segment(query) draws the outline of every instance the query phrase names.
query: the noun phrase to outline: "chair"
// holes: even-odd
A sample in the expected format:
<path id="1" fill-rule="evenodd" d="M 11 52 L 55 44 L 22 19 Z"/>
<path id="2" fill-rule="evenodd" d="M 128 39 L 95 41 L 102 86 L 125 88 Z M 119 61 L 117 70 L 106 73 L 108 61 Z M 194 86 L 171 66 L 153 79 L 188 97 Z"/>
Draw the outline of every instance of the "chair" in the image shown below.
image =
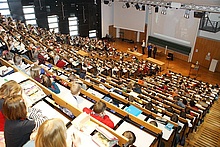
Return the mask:
<path id="1" fill-rule="evenodd" d="M 173 61 L 173 54 L 172 53 L 168 53 L 167 58 L 169 60 Z"/>

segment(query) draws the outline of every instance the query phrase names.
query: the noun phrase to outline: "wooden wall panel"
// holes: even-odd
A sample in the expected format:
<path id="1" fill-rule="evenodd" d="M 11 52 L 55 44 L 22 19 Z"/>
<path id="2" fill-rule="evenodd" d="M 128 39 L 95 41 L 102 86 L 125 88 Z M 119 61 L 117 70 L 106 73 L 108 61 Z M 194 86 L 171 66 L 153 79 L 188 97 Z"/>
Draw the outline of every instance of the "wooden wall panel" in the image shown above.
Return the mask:
<path id="1" fill-rule="evenodd" d="M 128 30 L 124 30 L 124 39 L 133 40 L 135 42 L 137 42 L 137 32 L 135 31 Z"/>
<path id="2" fill-rule="evenodd" d="M 194 64 L 197 60 L 198 61 L 200 65 L 204 67 L 209 68 L 210 64 L 212 59 L 216 59 L 219 60 L 219 62 L 217 66 L 216 71 L 220 72 L 220 45 L 220 41 L 208 39 L 208 38 L 197 37 L 193 56 L 192 61 Z M 206 60 L 205 58 L 208 53 L 210 53 L 210 60 Z M 198 51 L 198 52 L 195 51 L 199 50 Z"/>
<path id="3" fill-rule="evenodd" d="M 109 34 L 114 38 L 116 38 L 116 28 L 112 25 L 110 25 L 109 28 Z"/>
<path id="4" fill-rule="evenodd" d="M 188 56 L 177 52 L 175 52 L 171 50 L 167 49 L 166 54 L 167 55 L 169 53 L 173 53 L 174 59 L 174 61 L 176 57 L 177 58 L 184 61 L 188 61 Z M 158 50 L 158 56 L 160 54 L 165 55 L 165 48 L 163 47 L 157 46 Z"/>
<path id="5" fill-rule="evenodd" d="M 120 39 L 121 38 L 122 39 L 126 39 L 131 40 L 135 42 L 137 42 L 137 31 L 128 30 L 124 29 L 120 29 L 119 33 L 120 31 L 121 33 Z"/>
<path id="6" fill-rule="evenodd" d="M 119 38 L 122 39 L 133 40 L 131 41 L 137 42 L 138 37 L 137 34 L 139 32 L 125 29 L 120 29 L 119 32 Z M 145 26 L 145 32 L 140 32 L 139 41 L 140 42 L 142 42 L 142 40 L 146 40 L 147 28 L 147 23 Z M 116 38 L 116 27 L 115 29 L 114 25 L 110 25 L 109 28 L 109 34 L 113 36 L 113 38 Z"/>

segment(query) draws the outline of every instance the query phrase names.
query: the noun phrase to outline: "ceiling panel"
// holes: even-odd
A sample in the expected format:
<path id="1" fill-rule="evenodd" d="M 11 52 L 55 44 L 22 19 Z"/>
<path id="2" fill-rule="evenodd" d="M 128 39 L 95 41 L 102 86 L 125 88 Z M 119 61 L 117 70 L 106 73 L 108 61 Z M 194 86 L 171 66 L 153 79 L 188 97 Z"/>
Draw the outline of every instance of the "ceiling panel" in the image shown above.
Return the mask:
<path id="1" fill-rule="evenodd" d="M 206 5 L 211 6 L 215 5 L 216 6 L 220 6 L 220 0 L 164 0 L 162 1 L 168 2 L 172 1 L 173 2 L 186 3 L 190 4 L 190 3 L 198 5 Z"/>

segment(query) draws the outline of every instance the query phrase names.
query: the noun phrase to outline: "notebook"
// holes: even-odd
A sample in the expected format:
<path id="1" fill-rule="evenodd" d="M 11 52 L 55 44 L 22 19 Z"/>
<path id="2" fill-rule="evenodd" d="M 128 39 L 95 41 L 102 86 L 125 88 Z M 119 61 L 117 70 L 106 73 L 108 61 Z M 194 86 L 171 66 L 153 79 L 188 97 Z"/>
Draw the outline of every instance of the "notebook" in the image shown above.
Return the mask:
<path id="1" fill-rule="evenodd" d="M 174 125 L 170 123 L 169 123 L 164 127 L 168 130 L 171 131 L 171 129 L 172 129 Z"/>
<path id="2" fill-rule="evenodd" d="M 124 110 L 131 114 L 135 116 L 137 116 L 141 114 L 143 112 L 141 110 L 132 105 L 131 105 Z"/>
<path id="3" fill-rule="evenodd" d="M 116 144 L 118 143 L 118 138 L 116 137 L 107 130 L 105 128 L 101 127 L 96 127 L 96 129 L 98 132 L 94 135 L 92 136 L 92 140 L 100 147 L 112 147 Z"/>
<path id="4" fill-rule="evenodd" d="M 103 98 L 103 99 L 108 102 L 110 102 L 112 99 L 110 97 L 106 96 Z"/>

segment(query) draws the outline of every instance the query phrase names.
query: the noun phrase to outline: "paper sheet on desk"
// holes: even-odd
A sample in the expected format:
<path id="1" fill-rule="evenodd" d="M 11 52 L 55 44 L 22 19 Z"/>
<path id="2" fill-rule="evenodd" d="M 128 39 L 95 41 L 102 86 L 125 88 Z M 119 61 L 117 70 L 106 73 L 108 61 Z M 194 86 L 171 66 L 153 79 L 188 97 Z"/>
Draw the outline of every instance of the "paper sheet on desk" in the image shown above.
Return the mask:
<path id="1" fill-rule="evenodd" d="M 20 83 L 21 88 L 22 86 L 23 93 L 28 97 L 26 97 L 30 103 L 29 104 L 31 105 L 45 97 L 46 95 L 40 87 L 35 83 L 30 80 L 27 80 L 27 81 Z"/>
<path id="2" fill-rule="evenodd" d="M 71 127 L 67 129 L 67 141 L 68 147 L 73 147 L 71 146 L 72 144 L 71 136 L 74 132 L 74 134 L 78 135 L 79 139 L 80 137 L 81 143 L 78 147 L 99 147 L 97 144 L 92 141 L 91 136 L 84 133 L 78 130 L 72 125 Z"/>
<path id="3" fill-rule="evenodd" d="M 86 90 L 88 91 L 87 92 L 91 93 L 101 99 L 105 96 L 104 95 L 97 91 L 90 88 Z"/>
<path id="4" fill-rule="evenodd" d="M 23 74 L 19 72 L 14 72 L 16 73 L 13 73 L 4 77 L 4 79 L 8 80 L 6 81 L 12 80 L 17 81 L 15 82 L 19 83 L 29 78 Z"/>
<path id="5" fill-rule="evenodd" d="M 118 134 L 122 134 L 126 131 L 130 131 L 134 132 L 136 136 L 136 140 L 134 144 L 135 146 L 140 147 L 150 147 L 153 142 L 155 139 L 156 138 L 152 135 L 148 133 L 133 125 L 128 123 L 129 122 L 123 122 L 116 130 L 116 131 Z"/>
<path id="6" fill-rule="evenodd" d="M 135 92 L 132 91 L 128 94 L 135 97 L 138 97 L 139 94 Z"/>
<path id="7" fill-rule="evenodd" d="M 69 119 L 68 119 L 56 110 L 49 105 L 43 101 L 38 102 L 35 106 L 34 104 L 33 108 L 37 108 L 41 110 L 42 110 L 43 115 L 48 117 L 49 119 L 54 118 L 60 118 L 66 125 L 69 121 Z"/>

